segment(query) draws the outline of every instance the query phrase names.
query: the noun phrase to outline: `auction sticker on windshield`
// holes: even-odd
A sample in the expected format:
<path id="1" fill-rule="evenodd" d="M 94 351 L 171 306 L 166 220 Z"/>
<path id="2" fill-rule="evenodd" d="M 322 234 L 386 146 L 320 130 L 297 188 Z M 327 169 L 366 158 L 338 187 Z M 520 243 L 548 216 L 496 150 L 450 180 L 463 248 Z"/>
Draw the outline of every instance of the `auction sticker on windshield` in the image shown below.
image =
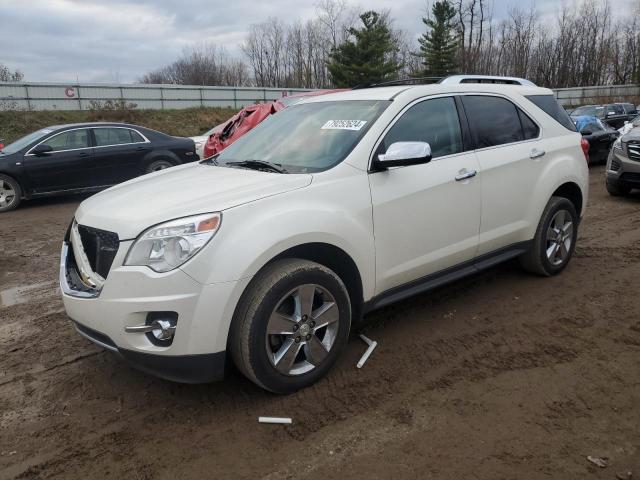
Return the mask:
<path id="1" fill-rule="evenodd" d="M 361 129 L 367 122 L 363 120 L 328 120 L 320 129 L 329 129 L 352 130 L 357 131 Z"/>

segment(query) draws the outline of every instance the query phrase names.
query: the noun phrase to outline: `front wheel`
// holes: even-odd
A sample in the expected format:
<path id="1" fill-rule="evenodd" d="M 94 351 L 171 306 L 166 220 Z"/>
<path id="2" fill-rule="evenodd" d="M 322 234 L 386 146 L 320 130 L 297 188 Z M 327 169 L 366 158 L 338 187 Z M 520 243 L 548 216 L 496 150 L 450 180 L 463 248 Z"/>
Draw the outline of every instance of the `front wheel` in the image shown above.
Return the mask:
<path id="1" fill-rule="evenodd" d="M 164 159 L 160 159 L 150 162 L 146 167 L 144 173 L 146 174 L 166 169 L 175 166 L 175 164 L 169 160 Z"/>
<path id="2" fill-rule="evenodd" d="M 313 384 L 331 368 L 348 339 L 351 317 L 351 305 L 347 290 L 341 279 L 331 270 L 317 263 L 298 259 L 285 259 L 274 262 L 256 276 L 243 296 L 234 316 L 231 333 L 231 352 L 236 365 L 242 373 L 259 386 L 275 393 L 290 393 Z"/>
<path id="3" fill-rule="evenodd" d="M 574 252 L 578 231 L 579 217 L 572 202 L 563 197 L 554 197 L 549 200 L 542 215 L 530 250 L 520 257 L 521 264 L 526 270 L 539 275 L 548 276 L 558 274 L 567 266 Z"/>
<path id="4" fill-rule="evenodd" d="M 631 188 L 614 183 L 612 183 L 607 180 L 606 183 L 606 188 L 608 192 L 611 196 L 626 196 L 630 194 Z"/>
<path id="5" fill-rule="evenodd" d="M 6 212 L 14 209 L 21 203 L 22 191 L 20 185 L 16 180 L 6 175 L 0 174 L 0 213 Z"/>

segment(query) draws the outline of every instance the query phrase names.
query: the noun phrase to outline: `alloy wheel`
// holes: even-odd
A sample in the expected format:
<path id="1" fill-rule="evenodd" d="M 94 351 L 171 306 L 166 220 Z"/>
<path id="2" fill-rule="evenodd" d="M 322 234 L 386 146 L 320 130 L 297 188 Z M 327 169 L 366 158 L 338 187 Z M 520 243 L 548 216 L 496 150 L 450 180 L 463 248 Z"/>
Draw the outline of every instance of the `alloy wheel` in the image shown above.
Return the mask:
<path id="1" fill-rule="evenodd" d="M 0 208 L 4 208 L 9 206 L 15 201 L 16 193 L 12 185 L 6 181 L 0 179 Z"/>
<path id="2" fill-rule="evenodd" d="M 572 246 L 574 229 L 571 214 L 566 210 L 562 209 L 555 213 L 548 227 L 546 239 L 546 254 L 548 259 L 552 265 L 557 266 L 561 265 L 568 257 Z"/>
<path id="3" fill-rule="evenodd" d="M 305 284 L 297 287 L 282 297 L 273 310 L 267 323 L 266 344 L 267 353 L 271 364 L 283 375 L 300 375 L 309 372 L 319 366 L 327 357 L 334 345 L 337 337 L 339 322 L 339 309 L 334 297 L 324 288 L 315 284 Z"/>

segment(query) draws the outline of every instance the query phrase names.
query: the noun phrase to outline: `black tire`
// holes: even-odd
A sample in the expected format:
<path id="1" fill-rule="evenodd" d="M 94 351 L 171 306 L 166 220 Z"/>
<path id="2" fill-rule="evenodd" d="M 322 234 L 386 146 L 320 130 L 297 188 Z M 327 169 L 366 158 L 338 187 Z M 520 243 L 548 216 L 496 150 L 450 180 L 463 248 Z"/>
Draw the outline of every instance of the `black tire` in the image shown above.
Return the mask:
<path id="1" fill-rule="evenodd" d="M 230 333 L 230 351 L 235 364 L 244 375 L 259 386 L 274 393 L 285 394 L 310 386 L 327 373 L 333 365 L 347 342 L 351 320 L 351 304 L 347 290 L 341 279 L 331 270 L 320 264 L 300 259 L 282 259 L 274 262 L 261 271 L 252 281 L 243 295 L 235 312 Z M 270 358 L 269 348 L 277 349 L 286 347 L 284 339 L 280 346 L 273 347 L 272 338 L 280 336 L 267 334 L 267 326 L 272 313 L 283 304 L 282 299 L 300 286 L 310 284 L 319 287 L 313 295 L 317 295 L 321 288 L 326 291 L 319 294 L 321 300 L 328 294 L 335 299 L 333 316 L 339 316 L 331 325 L 333 342 L 324 359 L 309 371 L 303 373 L 285 374 L 278 369 Z M 309 346 L 304 338 L 294 346 L 292 337 L 286 337 L 291 339 L 289 344 L 298 349 L 300 353 L 292 355 L 294 363 L 301 355 L 304 359 L 294 365 L 304 364 Z M 319 327 L 317 335 L 328 335 L 328 326 L 324 332 Z M 299 326 L 294 337 L 304 330 Z"/>
<path id="2" fill-rule="evenodd" d="M 563 197 L 557 197 L 555 196 L 550 199 L 545 208 L 542 215 L 534 237 L 532 246 L 529 251 L 520 257 L 520 262 L 523 268 L 532 273 L 543 276 L 549 276 L 558 274 L 565 268 L 571 259 L 574 251 L 578 234 L 579 217 L 572 202 Z M 547 236 L 551 223 L 556 220 L 556 215 L 561 211 L 565 211 L 570 218 L 572 223 L 572 230 L 570 246 L 566 249 L 566 243 L 562 242 L 565 246 L 566 256 L 559 261 L 556 257 L 555 261 L 560 263 L 553 263 L 547 253 L 548 249 L 553 247 L 554 240 L 548 240 Z"/>
<path id="3" fill-rule="evenodd" d="M 176 164 L 175 162 L 169 159 L 158 159 L 152 161 L 148 163 L 144 170 L 144 174 L 148 174 L 151 173 L 175 166 Z"/>
<path id="4" fill-rule="evenodd" d="M 3 174 L 0 174 L 0 213 L 8 212 L 18 207 L 22 199 L 22 190 L 20 184 L 13 178 Z M 13 195 L 7 195 L 7 192 L 13 192 Z"/>
<path id="5" fill-rule="evenodd" d="M 611 196 L 626 196 L 630 194 L 631 188 L 629 187 L 613 183 L 612 183 L 607 180 L 606 183 L 606 188 L 608 192 Z"/>

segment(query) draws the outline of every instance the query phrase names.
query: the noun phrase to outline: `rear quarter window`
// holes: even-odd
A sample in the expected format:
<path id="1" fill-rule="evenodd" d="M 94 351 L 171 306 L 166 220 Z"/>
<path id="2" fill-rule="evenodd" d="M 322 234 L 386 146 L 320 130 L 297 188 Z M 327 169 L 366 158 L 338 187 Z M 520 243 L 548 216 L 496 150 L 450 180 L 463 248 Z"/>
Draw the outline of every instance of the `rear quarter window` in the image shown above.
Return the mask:
<path id="1" fill-rule="evenodd" d="M 575 126 L 571 119 L 564 109 L 559 104 L 553 95 L 530 95 L 525 97 L 537 106 L 559 123 L 559 124 L 571 131 L 576 132 Z M 576 113 L 578 109 L 573 113 Z"/>

